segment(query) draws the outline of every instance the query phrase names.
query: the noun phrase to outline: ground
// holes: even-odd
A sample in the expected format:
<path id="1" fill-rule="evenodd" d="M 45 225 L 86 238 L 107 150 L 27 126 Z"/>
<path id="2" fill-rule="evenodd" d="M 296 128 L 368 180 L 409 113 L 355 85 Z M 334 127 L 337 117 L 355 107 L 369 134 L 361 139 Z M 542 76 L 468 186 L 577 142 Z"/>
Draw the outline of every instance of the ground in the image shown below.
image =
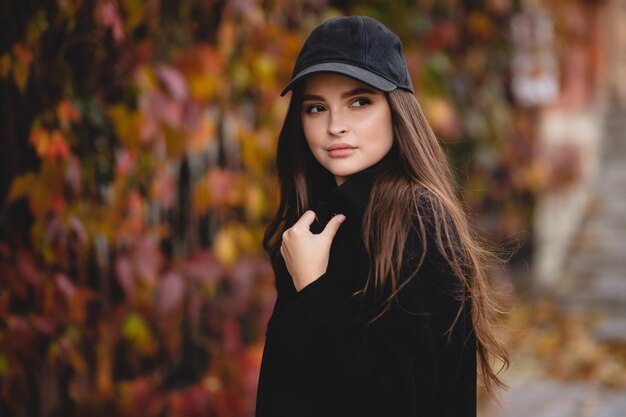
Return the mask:
<path id="1" fill-rule="evenodd" d="M 489 400 L 484 401 L 479 413 L 480 417 L 621 417 L 626 416 L 626 134 L 626 112 L 612 111 L 608 114 L 603 144 L 602 166 L 587 215 L 573 245 L 558 286 L 553 292 L 519 302 L 503 325 L 502 335 L 509 341 L 513 355 L 511 368 L 501 374 L 511 389 L 501 392 L 502 407 Z"/>

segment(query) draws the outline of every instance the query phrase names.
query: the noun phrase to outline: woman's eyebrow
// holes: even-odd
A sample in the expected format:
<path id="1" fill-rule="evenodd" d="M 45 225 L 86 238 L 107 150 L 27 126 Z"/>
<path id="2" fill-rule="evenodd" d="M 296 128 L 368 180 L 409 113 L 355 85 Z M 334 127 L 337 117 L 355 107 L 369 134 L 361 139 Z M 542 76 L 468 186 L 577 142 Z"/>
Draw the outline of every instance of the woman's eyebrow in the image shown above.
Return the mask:
<path id="1" fill-rule="evenodd" d="M 343 99 L 357 95 L 362 94 L 377 94 L 374 90 L 364 87 L 360 87 L 347 91 L 341 94 L 341 98 Z M 319 95 L 303 94 L 302 100 L 304 101 L 311 100 L 315 100 L 324 101 L 324 97 Z"/>
<path id="2" fill-rule="evenodd" d="M 303 94 L 302 99 L 304 101 L 311 100 L 324 101 L 324 99 L 322 96 L 316 95 L 307 94 Z"/>
<path id="3" fill-rule="evenodd" d="M 348 91 L 341 94 L 341 98 L 346 98 L 357 95 L 362 94 L 375 94 L 377 93 L 373 90 L 365 87 L 359 87 Z"/>

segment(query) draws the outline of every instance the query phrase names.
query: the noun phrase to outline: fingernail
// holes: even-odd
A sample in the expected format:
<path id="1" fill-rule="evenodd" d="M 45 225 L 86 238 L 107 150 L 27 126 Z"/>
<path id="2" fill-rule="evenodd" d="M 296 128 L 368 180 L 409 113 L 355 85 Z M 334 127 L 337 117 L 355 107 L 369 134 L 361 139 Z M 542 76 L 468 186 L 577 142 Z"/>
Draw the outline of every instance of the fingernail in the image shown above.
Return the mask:
<path id="1" fill-rule="evenodd" d="M 338 216 L 338 220 L 341 224 L 345 219 L 346 218 L 345 215 L 339 214 Z"/>

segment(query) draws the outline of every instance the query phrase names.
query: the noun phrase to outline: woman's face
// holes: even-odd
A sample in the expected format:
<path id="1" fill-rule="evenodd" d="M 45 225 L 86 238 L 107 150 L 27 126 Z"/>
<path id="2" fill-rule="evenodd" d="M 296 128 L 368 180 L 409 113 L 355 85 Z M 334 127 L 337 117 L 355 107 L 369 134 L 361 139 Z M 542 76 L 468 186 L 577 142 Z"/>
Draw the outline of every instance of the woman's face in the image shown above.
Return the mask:
<path id="1" fill-rule="evenodd" d="M 393 137 L 391 113 L 385 94 L 381 91 L 346 76 L 330 73 L 319 73 L 309 76 L 305 81 L 301 114 L 302 125 L 307 142 L 313 154 L 319 163 L 335 176 L 337 185 L 341 185 L 349 176 L 373 165 L 382 159 L 392 147 Z"/>

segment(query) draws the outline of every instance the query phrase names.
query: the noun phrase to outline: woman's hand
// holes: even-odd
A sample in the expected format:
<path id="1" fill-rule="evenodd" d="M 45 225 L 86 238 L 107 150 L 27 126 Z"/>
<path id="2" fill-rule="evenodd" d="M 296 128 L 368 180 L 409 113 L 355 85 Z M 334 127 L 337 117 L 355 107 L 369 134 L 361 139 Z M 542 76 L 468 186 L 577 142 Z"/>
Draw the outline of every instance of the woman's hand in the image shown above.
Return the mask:
<path id="1" fill-rule="evenodd" d="M 314 234 L 310 231 L 310 227 L 316 216 L 312 210 L 307 210 L 291 228 L 286 230 L 282 236 L 282 244 L 280 250 L 286 264 L 288 271 L 292 277 L 295 287 L 298 292 L 303 288 L 317 279 L 327 271 L 330 250 L 333 239 L 345 216 L 341 214 L 334 216 L 328 223 L 323 231 L 319 234 Z"/>

